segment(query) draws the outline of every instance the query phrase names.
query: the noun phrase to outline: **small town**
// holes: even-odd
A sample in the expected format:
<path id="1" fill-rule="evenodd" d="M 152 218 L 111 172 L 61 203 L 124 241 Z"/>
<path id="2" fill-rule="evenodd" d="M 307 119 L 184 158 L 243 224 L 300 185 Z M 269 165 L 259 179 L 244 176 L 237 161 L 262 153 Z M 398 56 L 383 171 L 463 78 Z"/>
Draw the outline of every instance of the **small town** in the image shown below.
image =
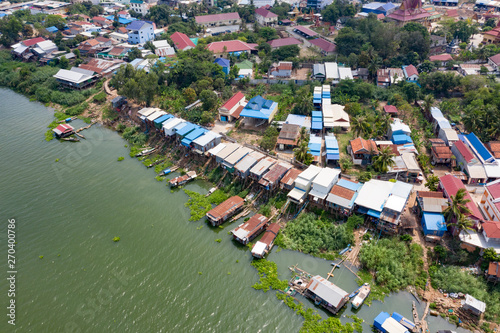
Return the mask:
<path id="1" fill-rule="evenodd" d="M 229 237 L 237 249 L 247 249 L 249 261 L 260 277 L 253 289 L 273 290 L 279 300 L 305 321 L 299 332 L 361 332 L 365 321 L 376 332 L 456 332 L 435 323 L 440 320 L 462 332 L 499 332 L 500 320 L 500 1 L 412 0 L 385 2 L 346 0 L 200 0 L 36 1 L 0 1 L 0 85 L 52 109 L 55 117 L 47 125 L 44 144 L 76 147 L 93 139 L 86 134 L 101 125 L 125 140 L 130 157 L 115 155 L 117 172 L 128 158 L 155 171 L 150 187 L 161 183 L 166 197 L 184 195 L 191 222 L 206 221 L 206 228 L 219 232 L 217 242 Z M 410 293 L 412 316 L 380 311 L 374 320 L 342 315 L 347 307 L 357 311 L 402 290 Z M 291 277 L 278 278 L 278 267 L 268 256 L 283 249 L 302 253 L 330 262 L 331 271 L 317 272 L 298 265 L 286 267 Z M 331 281 L 337 271 L 346 269 L 354 275 L 358 288 L 346 291 Z M 209 184 L 210 190 L 202 194 L 190 189 L 193 183 Z"/>

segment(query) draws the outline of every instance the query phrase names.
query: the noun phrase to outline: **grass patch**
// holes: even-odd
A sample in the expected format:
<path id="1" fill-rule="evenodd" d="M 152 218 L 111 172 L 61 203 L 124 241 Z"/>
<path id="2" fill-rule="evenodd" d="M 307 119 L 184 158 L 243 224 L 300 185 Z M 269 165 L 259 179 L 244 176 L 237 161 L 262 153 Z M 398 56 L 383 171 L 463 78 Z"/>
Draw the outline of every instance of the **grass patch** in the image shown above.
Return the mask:
<path id="1" fill-rule="evenodd" d="M 46 141 L 50 141 L 54 139 L 54 134 L 52 130 L 53 129 L 50 129 L 46 131 L 45 135 L 45 139 Z"/>

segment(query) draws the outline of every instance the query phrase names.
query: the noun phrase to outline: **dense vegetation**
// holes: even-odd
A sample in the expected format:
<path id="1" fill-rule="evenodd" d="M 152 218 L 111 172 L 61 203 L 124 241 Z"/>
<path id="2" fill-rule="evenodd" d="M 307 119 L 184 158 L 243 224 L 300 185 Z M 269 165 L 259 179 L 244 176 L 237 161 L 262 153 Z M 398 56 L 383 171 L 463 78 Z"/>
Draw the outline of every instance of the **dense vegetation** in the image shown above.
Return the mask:
<path id="1" fill-rule="evenodd" d="M 451 266 L 432 266 L 429 270 L 431 277 L 431 282 L 434 288 L 438 288 L 450 292 L 469 294 L 477 299 L 486 303 L 486 308 L 485 319 L 500 322 L 500 285 L 493 286 L 493 284 L 486 282 L 483 277 L 476 277 L 466 272 L 463 272 L 459 267 Z"/>
<path id="2" fill-rule="evenodd" d="M 332 220 L 328 219 L 319 219 L 312 213 L 303 213 L 298 218 L 289 222 L 286 227 L 281 233 L 276 242 L 279 246 L 306 253 L 316 255 L 320 255 L 323 253 L 331 253 L 340 249 L 344 248 L 349 244 L 353 242 L 353 235 L 352 231 L 347 224 L 339 225 L 334 224 Z"/>
<path id="3" fill-rule="evenodd" d="M 364 268 L 371 272 L 374 276 L 377 283 L 388 288 L 389 290 L 393 291 L 402 289 L 410 285 L 416 285 L 423 289 L 426 283 L 427 275 L 423 268 L 423 261 L 422 259 L 423 251 L 420 245 L 413 243 L 409 244 L 396 238 L 385 238 L 377 241 L 373 241 L 362 246 L 359 256 L 359 259 Z"/>

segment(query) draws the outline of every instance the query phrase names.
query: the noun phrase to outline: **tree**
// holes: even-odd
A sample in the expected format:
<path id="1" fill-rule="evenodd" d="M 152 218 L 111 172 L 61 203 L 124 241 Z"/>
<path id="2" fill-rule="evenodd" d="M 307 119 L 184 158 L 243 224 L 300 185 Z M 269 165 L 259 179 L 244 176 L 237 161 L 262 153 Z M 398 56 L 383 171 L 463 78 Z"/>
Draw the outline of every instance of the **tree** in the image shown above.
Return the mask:
<path id="1" fill-rule="evenodd" d="M 260 142 L 260 146 L 264 149 L 267 150 L 271 150 L 275 147 L 279 133 L 275 126 L 271 125 L 266 129 L 262 138 Z"/>
<path id="2" fill-rule="evenodd" d="M 307 165 L 310 165 L 314 159 L 312 153 L 311 155 L 310 150 L 307 142 L 304 141 L 300 143 L 300 145 L 296 148 L 294 148 L 294 156 L 296 160 Z"/>
<path id="3" fill-rule="evenodd" d="M 472 228 L 474 224 L 471 219 L 466 216 L 461 216 L 456 222 L 454 225 L 454 226 L 456 229 L 458 234 L 460 234 L 462 231 L 466 233 L 467 234 L 469 234 L 469 231 L 473 229 Z"/>
<path id="4" fill-rule="evenodd" d="M 156 48 L 152 41 L 148 41 L 144 44 L 144 48 L 149 50 L 153 53 L 155 53 Z"/>
<path id="5" fill-rule="evenodd" d="M 62 56 L 59 61 L 59 66 L 63 69 L 67 69 L 69 66 L 69 60 L 64 56 Z"/>
<path id="6" fill-rule="evenodd" d="M 413 102 L 416 101 L 420 93 L 420 89 L 417 84 L 405 82 L 403 87 L 403 91 L 405 94 L 409 102 Z"/>
<path id="7" fill-rule="evenodd" d="M 60 16 L 58 15 L 47 15 L 47 17 L 45 19 L 45 27 L 49 27 L 54 26 L 58 29 L 61 30 L 63 30 L 66 25 L 66 20 Z"/>
<path id="8" fill-rule="evenodd" d="M 379 153 L 377 156 L 373 157 L 373 165 L 375 169 L 379 172 L 386 173 L 390 167 L 394 166 L 396 162 L 392 159 L 396 156 L 395 155 L 392 151 L 392 148 L 389 146 L 384 146 L 386 147 L 382 147 L 379 151 Z"/>
<path id="9" fill-rule="evenodd" d="M 23 28 L 23 25 L 21 21 L 15 17 L 11 16 L 6 17 L 8 18 L 3 18 L 0 22 L 0 31 L 1 35 L 0 39 L 1 43 L 5 46 L 9 46 L 20 39 L 20 34 Z"/>
<path id="10" fill-rule="evenodd" d="M 266 41 L 266 42 L 271 40 L 279 38 L 279 37 L 276 30 L 274 28 L 268 27 L 264 27 L 260 29 L 258 33 L 260 37 L 264 38 Z"/>
<path id="11" fill-rule="evenodd" d="M 137 47 L 133 47 L 127 54 L 128 60 L 131 61 L 135 60 L 137 58 L 143 57 L 141 52 Z"/>
<path id="12" fill-rule="evenodd" d="M 209 90 L 202 90 L 199 96 L 203 104 L 203 109 L 207 111 L 210 111 L 214 109 L 217 104 L 217 96 L 213 91 Z"/>
<path id="13" fill-rule="evenodd" d="M 312 95 L 308 86 L 304 86 L 298 90 L 297 95 L 295 99 L 296 103 L 293 109 L 293 113 L 295 113 L 303 115 L 309 115 L 311 110 L 314 108 L 312 100 Z"/>
<path id="14" fill-rule="evenodd" d="M 426 187 L 431 191 L 437 191 L 439 183 L 439 177 L 433 174 L 428 176 L 427 181 L 425 184 Z"/>
<path id="15" fill-rule="evenodd" d="M 370 134 L 371 130 L 371 125 L 366 119 L 366 117 L 362 116 L 358 117 L 355 117 L 351 118 L 351 130 L 353 133 L 355 137 L 364 136 L 366 136 Z"/>
<path id="16" fill-rule="evenodd" d="M 343 156 L 340 160 L 339 162 L 341 170 L 341 171 L 345 173 L 346 172 L 353 166 L 353 162 L 350 157 L 346 156 Z"/>
<path id="17" fill-rule="evenodd" d="M 451 201 L 447 203 L 448 207 L 443 211 L 443 215 L 446 217 L 446 221 L 449 223 L 454 219 L 457 221 L 464 217 L 466 214 L 470 214 L 471 212 L 469 208 L 465 205 L 471 200 L 466 197 L 467 192 L 464 188 L 460 188 L 454 196 L 451 194 Z"/>
<path id="18" fill-rule="evenodd" d="M 189 87 L 187 88 L 185 88 L 183 92 L 183 96 L 187 103 L 190 104 L 191 104 L 196 101 L 197 97 L 195 90 Z"/>
<path id="19" fill-rule="evenodd" d="M 287 45 L 276 49 L 271 52 L 272 56 L 275 60 L 280 61 L 290 58 L 294 58 L 298 56 L 300 52 L 300 49 L 298 45 Z"/>
<path id="20" fill-rule="evenodd" d="M 433 105 L 435 101 L 434 97 L 430 94 L 429 94 L 425 96 L 423 101 L 424 101 L 423 105 L 426 116 L 429 117 L 431 108 Z"/>

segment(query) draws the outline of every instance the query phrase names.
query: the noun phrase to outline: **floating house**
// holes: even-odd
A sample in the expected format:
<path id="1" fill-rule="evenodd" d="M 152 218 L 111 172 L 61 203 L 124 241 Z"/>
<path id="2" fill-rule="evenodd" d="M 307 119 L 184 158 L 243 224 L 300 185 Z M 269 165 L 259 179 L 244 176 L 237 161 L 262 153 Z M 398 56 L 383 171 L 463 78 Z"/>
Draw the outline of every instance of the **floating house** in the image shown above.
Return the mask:
<path id="1" fill-rule="evenodd" d="M 280 229 L 280 225 L 277 223 L 271 223 L 260 240 L 256 242 L 251 251 L 252 255 L 257 258 L 263 258 L 266 254 L 270 252 L 273 246 L 275 238 L 276 238 Z"/>
<path id="2" fill-rule="evenodd" d="M 307 285 L 305 295 L 312 299 L 316 304 L 320 305 L 332 313 L 335 314 L 344 306 L 349 299 L 349 294 L 345 291 L 331 282 L 318 275 L 313 276 Z"/>
<path id="3" fill-rule="evenodd" d="M 345 179 L 340 179 L 331 189 L 326 200 L 326 206 L 332 210 L 337 211 L 345 215 L 351 215 L 353 211 L 354 207 L 354 203 L 363 184 L 349 180 Z"/>
<path id="4" fill-rule="evenodd" d="M 264 231 L 268 224 L 269 220 L 268 218 L 260 214 L 256 214 L 247 221 L 239 225 L 238 227 L 231 231 L 234 239 L 242 244 L 246 245 L 263 231 Z"/>
<path id="5" fill-rule="evenodd" d="M 266 156 L 265 155 L 261 153 L 256 151 L 252 151 L 234 166 L 237 175 L 244 179 L 249 176 L 250 172 L 250 169 L 262 159 Z"/>
<path id="6" fill-rule="evenodd" d="M 217 226 L 223 223 L 232 216 L 242 209 L 244 204 L 244 200 L 238 196 L 233 196 L 222 203 L 216 207 L 210 210 L 206 215 L 209 221 L 213 226 Z"/>
<path id="7" fill-rule="evenodd" d="M 69 136 L 75 133 L 74 130 L 74 129 L 71 125 L 67 124 L 60 124 L 52 130 L 54 134 L 57 138 L 61 138 Z"/>
<path id="8" fill-rule="evenodd" d="M 315 178 L 320 172 L 322 168 L 312 165 L 310 165 L 307 169 L 299 174 L 296 179 L 294 185 L 294 187 L 287 195 L 289 199 L 293 202 L 297 204 L 302 204 L 306 198 L 311 188 L 312 182 Z"/>

